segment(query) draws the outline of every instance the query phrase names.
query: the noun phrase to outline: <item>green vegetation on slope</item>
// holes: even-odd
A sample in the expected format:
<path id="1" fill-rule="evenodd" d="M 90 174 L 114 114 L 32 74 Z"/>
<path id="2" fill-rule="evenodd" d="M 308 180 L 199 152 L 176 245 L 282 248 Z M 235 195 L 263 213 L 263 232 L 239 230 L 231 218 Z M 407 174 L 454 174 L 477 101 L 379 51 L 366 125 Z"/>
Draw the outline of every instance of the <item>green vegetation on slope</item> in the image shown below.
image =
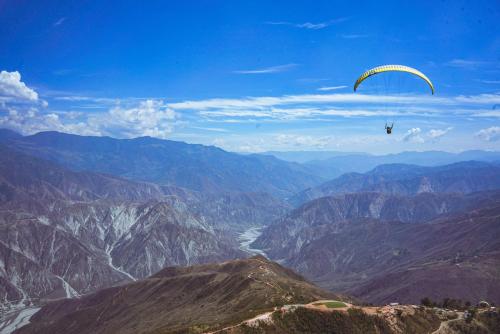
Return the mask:
<path id="1" fill-rule="evenodd" d="M 328 308 L 343 308 L 348 306 L 344 303 L 340 301 L 328 301 L 326 302 L 315 303 L 312 305 L 319 306 L 324 305 Z"/>
<path id="2" fill-rule="evenodd" d="M 331 312 L 325 312 L 303 308 L 298 308 L 294 312 L 276 313 L 273 316 L 273 324 L 261 323 L 259 327 L 242 326 L 230 333 L 255 334 L 259 333 L 278 334 L 294 334 L 337 333 L 366 334 L 392 334 L 396 332 L 391 326 L 387 320 L 380 316 L 376 315 L 370 315 L 357 308 L 350 309 L 346 312 L 335 311 Z M 415 314 L 411 315 L 401 315 L 397 316 L 398 332 L 413 334 L 429 333 L 437 329 L 440 325 L 440 321 L 432 311 L 426 310 L 417 310 Z"/>

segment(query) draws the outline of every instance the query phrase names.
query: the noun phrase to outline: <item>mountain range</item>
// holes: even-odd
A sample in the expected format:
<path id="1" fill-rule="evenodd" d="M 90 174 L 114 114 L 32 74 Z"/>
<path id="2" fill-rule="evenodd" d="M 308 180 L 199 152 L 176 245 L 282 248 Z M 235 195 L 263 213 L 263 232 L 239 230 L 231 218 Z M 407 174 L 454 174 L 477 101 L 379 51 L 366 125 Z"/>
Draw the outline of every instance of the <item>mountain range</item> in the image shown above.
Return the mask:
<path id="1" fill-rule="evenodd" d="M 288 209 L 286 204 L 264 193 L 201 193 L 181 188 L 127 180 L 114 176 L 91 172 L 69 170 L 55 163 L 25 154 L 4 146 L 0 146 L 0 246 L 1 275 L 0 296 L 4 307 L 37 299 L 69 297 L 88 293 L 104 287 L 151 275 L 166 266 L 210 262 L 246 256 L 239 248 L 235 235 L 250 226 L 258 226 L 276 219 Z"/>
<path id="2" fill-rule="evenodd" d="M 374 303 L 401 302 L 417 304 L 424 295 L 439 300 L 446 297 L 473 300 L 485 299 L 500 302 L 500 296 L 495 288 L 500 285 L 500 243 L 500 192 L 495 191 L 467 194 L 442 194 L 424 193 L 414 196 L 393 195 L 381 193 L 359 193 L 325 197 L 308 202 L 266 228 L 252 246 L 264 250 L 269 256 L 294 269 L 322 287 L 349 294 Z"/>
<path id="3" fill-rule="evenodd" d="M 316 185 L 325 180 L 311 173 L 306 167 L 296 163 L 282 161 L 272 156 L 258 155 L 242 155 L 225 151 L 216 147 L 190 144 L 147 137 L 131 139 L 118 139 L 107 137 L 80 136 L 56 132 L 43 132 L 28 136 L 22 136 L 3 130 L 0 139 L 4 144 L 26 154 L 52 161 L 72 170 L 98 172 L 138 181 L 152 182 L 161 185 L 177 186 L 193 190 L 207 192 L 266 192 L 282 199 L 307 187 Z"/>
<path id="4" fill-rule="evenodd" d="M 438 151 L 430 151 L 418 152 L 412 151 L 383 155 L 377 155 L 361 152 L 316 151 L 271 152 L 265 152 L 264 154 L 271 155 L 283 160 L 301 163 L 316 174 L 328 179 L 332 179 L 342 175 L 342 174 L 355 172 L 360 173 L 365 173 L 380 165 L 393 164 L 407 164 L 431 167 L 452 164 L 458 162 L 467 161 L 500 162 L 500 152 L 494 151 L 470 150 L 457 153 Z"/>
<path id="5" fill-rule="evenodd" d="M 381 165 L 366 173 L 348 173 L 318 186 L 307 189 L 291 197 L 288 201 L 296 206 L 320 197 L 343 193 L 351 193 L 371 191 L 383 192 L 389 194 L 412 195 L 423 193 L 468 193 L 485 190 L 500 189 L 500 164 L 475 161 L 465 161 L 448 165 L 433 167 L 427 167 L 403 164 L 395 164 Z"/>
<path id="6" fill-rule="evenodd" d="M 5 129 L 0 131 L 0 328 L 19 328 L 8 323 L 17 316 L 23 325 L 32 316 L 30 325 L 22 327 L 18 332 L 64 333 L 69 332 L 162 332 L 279 333 L 325 332 L 380 333 L 426 333 L 437 328 L 440 321 L 434 311 L 404 305 L 398 310 L 364 306 L 360 303 L 419 303 L 422 298 L 500 302 L 500 243 L 500 167 L 494 152 L 466 152 L 439 158 L 439 152 L 405 153 L 386 157 L 390 162 L 359 172 L 354 162 L 349 172 L 327 181 L 330 176 L 344 169 L 310 162 L 289 162 L 264 154 L 239 155 L 213 147 L 149 138 L 124 139 L 78 136 L 49 131 L 26 137 Z M 338 312 L 326 311 L 318 299 L 344 300 L 350 305 Z M 339 162 L 359 159 L 351 153 L 328 152 Z M 274 263 L 262 257 L 240 260 L 258 252 L 280 263 Z M 288 154 L 288 158 L 305 159 L 307 155 Z M 424 163 L 424 157 L 436 156 L 435 162 Z M 382 158 L 363 154 L 369 162 Z M 469 157 L 478 159 L 457 162 L 450 160 Z"/>

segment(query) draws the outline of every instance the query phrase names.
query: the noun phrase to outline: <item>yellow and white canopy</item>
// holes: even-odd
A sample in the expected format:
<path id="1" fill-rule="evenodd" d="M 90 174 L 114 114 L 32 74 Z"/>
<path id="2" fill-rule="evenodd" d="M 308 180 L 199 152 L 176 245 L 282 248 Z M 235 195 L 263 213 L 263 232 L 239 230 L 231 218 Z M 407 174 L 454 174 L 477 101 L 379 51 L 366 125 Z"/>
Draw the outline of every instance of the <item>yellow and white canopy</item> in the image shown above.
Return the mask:
<path id="1" fill-rule="evenodd" d="M 432 94 L 434 94 L 434 88 L 433 84 L 428 77 L 421 72 L 416 69 L 407 66 L 401 65 L 383 65 L 371 69 L 363 73 L 356 81 L 354 87 L 354 91 L 356 91 L 358 87 L 363 81 L 372 76 L 380 73 L 387 72 L 406 72 L 417 76 L 424 80 L 427 83 L 431 90 Z"/>

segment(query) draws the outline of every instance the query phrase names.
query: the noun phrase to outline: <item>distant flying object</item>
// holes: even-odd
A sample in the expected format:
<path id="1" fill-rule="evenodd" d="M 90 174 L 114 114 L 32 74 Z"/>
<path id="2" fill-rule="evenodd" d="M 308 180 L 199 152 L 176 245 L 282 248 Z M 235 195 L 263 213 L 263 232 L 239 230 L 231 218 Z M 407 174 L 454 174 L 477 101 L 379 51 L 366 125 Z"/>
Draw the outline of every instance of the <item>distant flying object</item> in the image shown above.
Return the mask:
<path id="1" fill-rule="evenodd" d="M 421 79 L 428 85 L 433 95 L 435 91 L 433 84 L 427 76 L 418 70 L 407 66 L 401 65 L 383 65 L 368 70 L 362 74 L 356 81 L 354 85 L 354 92 L 356 92 L 359 86 L 367 79 L 376 75 L 381 74 L 384 76 L 386 76 L 388 72 L 398 72 L 407 73 L 415 76 Z M 401 78 L 393 79 L 389 78 L 385 78 L 380 85 L 385 89 L 384 93 L 387 95 L 389 88 L 395 88 L 400 89 L 401 82 Z M 387 134 L 391 134 L 395 122 L 392 122 L 391 126 L 388 126 L 386 121 L 385 129 Z"/>
<path id="2" fill-rule="evenodd" d="M 391 134 L 392 132 L 392 128 L 393 130 L 394 123 L 392 123 L 390 127 L 386 125 L 388 124 L 386 122 L 385 127 L 387 134 Z"/>

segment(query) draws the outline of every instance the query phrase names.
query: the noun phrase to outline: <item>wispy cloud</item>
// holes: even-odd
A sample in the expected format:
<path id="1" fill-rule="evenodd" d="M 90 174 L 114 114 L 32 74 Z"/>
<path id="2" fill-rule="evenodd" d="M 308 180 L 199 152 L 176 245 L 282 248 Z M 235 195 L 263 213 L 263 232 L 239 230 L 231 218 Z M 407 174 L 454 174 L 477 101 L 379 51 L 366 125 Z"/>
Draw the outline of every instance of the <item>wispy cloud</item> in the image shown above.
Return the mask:
<path id="1" fill-rule="evenodd" d="M 500 80 L 490 80 L 476 79 L 477 82 L 488 84 L 500 84 Z"/>
<path id="2" fill-rule="evenodd" d="M 433 140 L 436 140 L 444 136 L 448 133 L 454 128 L 450 127 L 447 127 L 449 128 L 441 129 L 431 129 L 427 134 L 427 136 Z"/>
<path id="3" fill-rule="evenodd" d="M 445 65 L 453 67 L 461 68 L 466 69 L 474 69 L 494 64 L 493 62 L 486 61 L 480 60 L 460 59 L 454 59 L 445 63 Z"/>
<path id="4" fill-rule="evenodd" d="M 284 21 L 271 21 L 265 22 L 266 24 L 273 25 L 283 25 L 290 26 L 298 28 L 314 30 L 317 30 L 325 28 L 334 24 L 340 23 L 348 20 L 350 18 L 346 17 L 341 17 L 339 18 L 333 19 L 328 21 L 315 23 L 308 22 L 300 23 L 296 23 Z"/>
<path id="5" fill-rule="evenodd" d="M 345 85 L 341 85 L 339 86 L 333 86 L 321 87 L 317 89 L 320 91 L 330 91 L 342 89 L 349 87 Z"/>
<path id="6" fill-rule="evenodd" d="M 357 39 L 366 38 L 370 36 L 367 34 L 341 34 L 340 37 L 344 39 Z"/>
<path id="7" fill-rule="evenodd" d="M 229 110 L 218 110 L 200 111 L 199 114 L 203 116 L 214 118 L 224 118 L 228 117 L 237 118 L 250 118 L 252 119 L 261 118 L 287 120 L 302 119 L 321 116 L 340 117 L 369 117 L 392 116 L 400 115 L 397 111 L 385 110 L 376 110 L 352 109 L 318 108 L 268 108 L 260 110 L 251 109 Z M 413 115 L 407 112 L 406 115 Z"/>
<path id="8" fill-rule="evenodd" d="M 417 127 L 418 128 L 413 128 L 408 130 L 406 134 L 403 136 L 402 141 L 407 142 L 419 143 L 423 143 L 426 141 L 422 138 L 421 134 L 422 130 L 421 129 Z"/>
<path id="9" fill-rule="evenodd" d="M 500 127 L 496 126 L 488 128 L 486 128 L 481 130 L 476 133 L 476 137 L 477 137 L 485 141 L 491 142 L 494 141 L 499 141 L 500 139 Z"/>
<path id="10" fill-rule="evenodd" d="M 409 95 L 403 96 L 358 94 L 350 93 L 342 94 L 312 94 L 276 96 L 248 97 L 237 99 L 215 98 L 214 99 L 186 101 L 168 104 L 173 109 L 209 110 L 212 109 L 247 109 L 249 108 L 261 110 L 265 108 L 274 107 L 282 105 L 303 104 L 340 104 L 349 103 L 372 104 L 425 105 L 448 106 L 454 106 L 463 104 L 480 105 L 492 105 L 500 103 L 500 94 L 463 95 L 448 97 L 441 97 L 422 95 Z"/>
<path id="11" fill-rule="evenodd" d="M 327 78 L 301 78 L 296 80 L 297 82 L 302 83 L 308 84 L 322 82 L 331 80 Z"/>
<path id="12" fill-rule="evenodd" d="M 298 66 L 298 64 L 292 63 L 288 64 L 287 64 L 269 67 L 257 69 L 245 70 L 239 70 L 233 71 L 233 73 L 240 74 L 261 74 L 276 73 L 288 71 L 292 69 L 297 66 Z"/>
<path id="13" fill-rule="evenodd" d="M 229 130 L 222 128 L 207 127 L 195 126 L 191 126 L 188 128 L 194 129 L 207 131 L 216 132 L 229 132 Z"/>
<path id="14" fill-rule="evenodd" d="M 56 21 L 53 23 L 53 27 L 56 27 L 60 25 L 65 22 L 67 18 L 66 17 L 62 17 L 60 18 Z"/>

